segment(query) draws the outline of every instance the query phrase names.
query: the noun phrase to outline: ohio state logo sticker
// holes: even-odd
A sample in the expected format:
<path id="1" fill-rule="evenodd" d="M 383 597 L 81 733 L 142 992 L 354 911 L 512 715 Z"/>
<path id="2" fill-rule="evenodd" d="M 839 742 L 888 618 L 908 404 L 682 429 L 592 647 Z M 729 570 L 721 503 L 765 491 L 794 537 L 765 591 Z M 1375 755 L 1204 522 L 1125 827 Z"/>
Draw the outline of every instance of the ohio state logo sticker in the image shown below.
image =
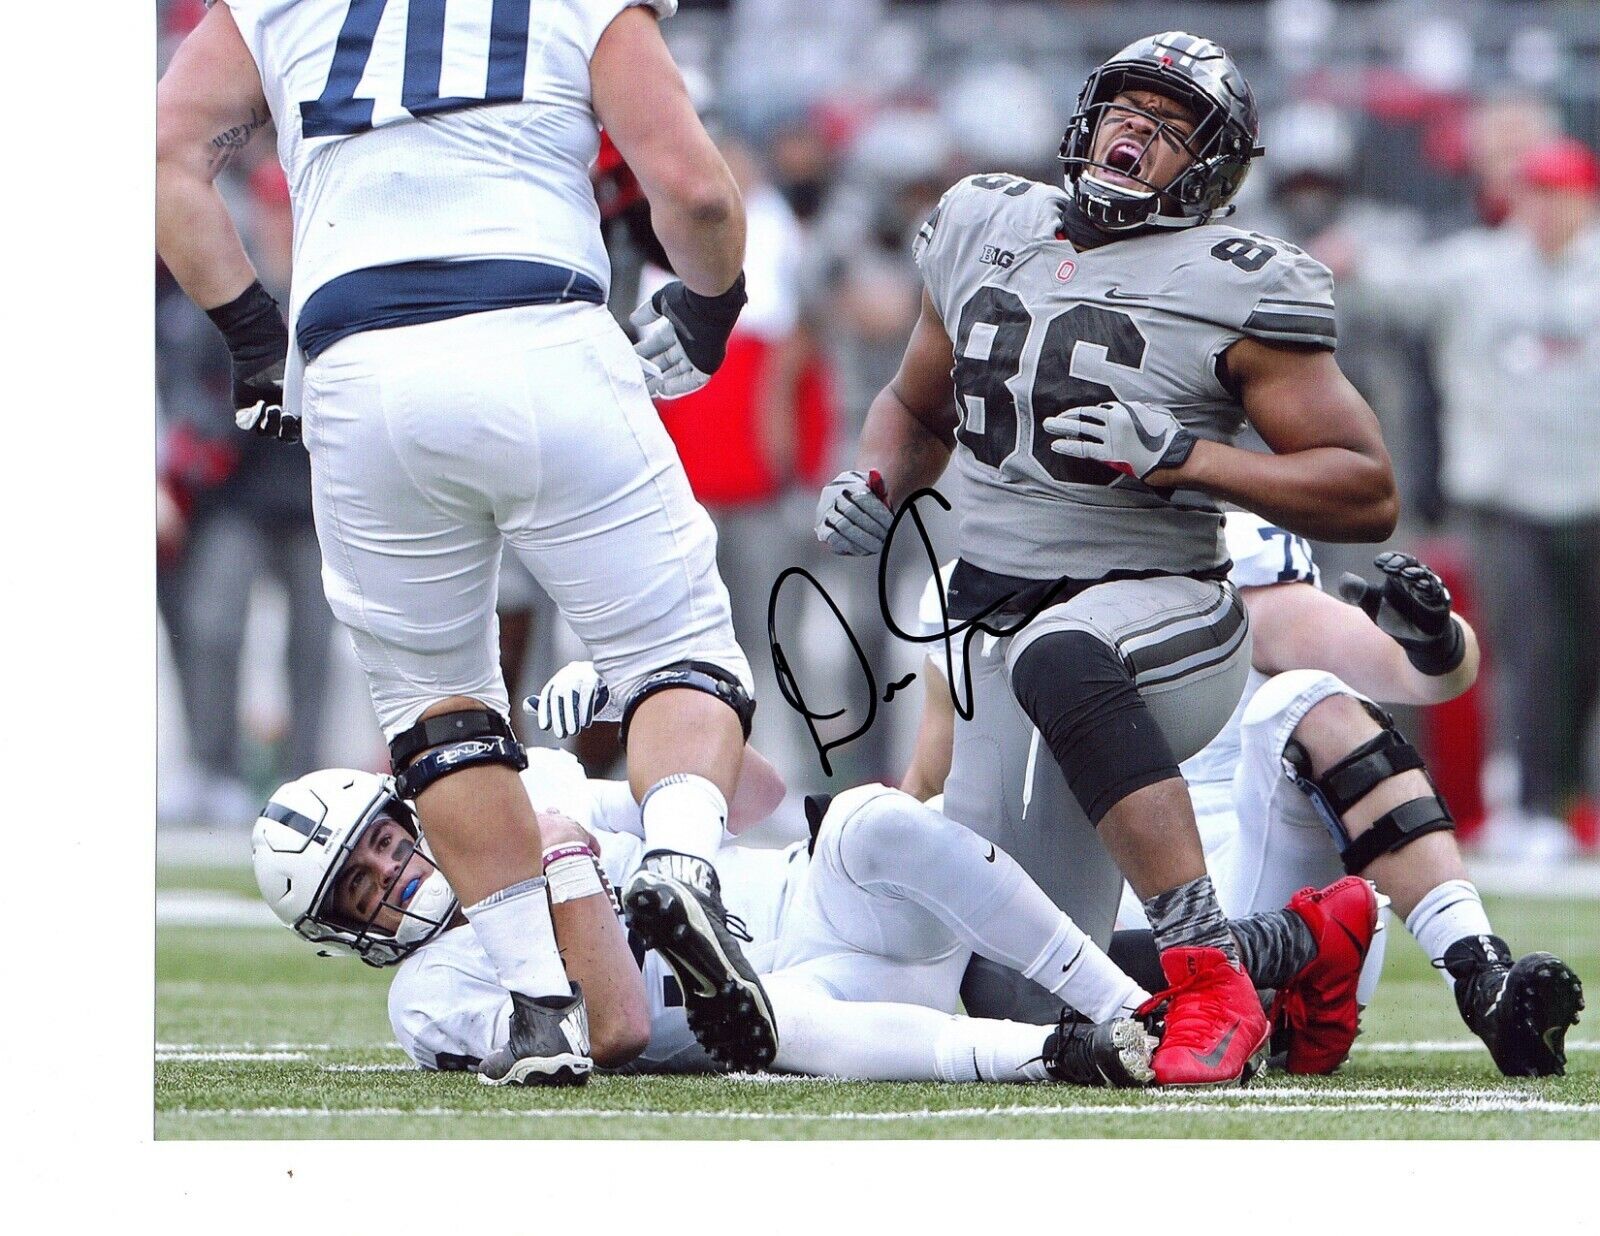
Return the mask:
<path id="1" fill-rule="evenodd" d="M 1055 277 L 1058 281 L 1065 282 L 1070 281 L 1076 269 L 1076 263 L 1071 259 L 1066 259 L 1061 262 L 1055 273 Z"/>

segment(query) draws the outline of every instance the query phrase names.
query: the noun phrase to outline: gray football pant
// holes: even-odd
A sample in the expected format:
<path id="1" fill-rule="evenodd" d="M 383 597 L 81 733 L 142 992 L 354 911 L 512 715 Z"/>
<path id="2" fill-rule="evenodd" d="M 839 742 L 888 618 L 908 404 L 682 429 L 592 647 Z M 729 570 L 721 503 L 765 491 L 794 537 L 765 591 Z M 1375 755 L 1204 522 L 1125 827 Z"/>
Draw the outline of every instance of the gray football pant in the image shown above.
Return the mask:
<path id="1" fill-rule="evenodd" d="M 973 702 L 971 720 L 957 717 L 952 768 L 945 792 L 945 813 L 1010 852 L 1047 894 L 1102 948 L 1109 945 L 1124 879 L 1072 792 L 1052 754 L 1015 698 L 1009 678 L 1021 653 L 1044 635 L 1069 630 L 1091 631 L 1125 656 L 1135 648 L 1142 650 L 1135 685 L 1179 761 L 1194 755 L 1221 730 L 1240 699 L 1250 664 L 1249 626 L 1237 621 L 1237 599 L 1231 584 L 1164 577 L 1101 584 L 1043 612 L 1017 634 L 999 638 L 978 634 L 969 646 Z M 962 992 L 968 1014 L 1035 1022 L 1052 1018 L 1061 1002 L 1014 972 L 977 957 L 969 968 Z M 1173 650 L 1171 659 L 1149 654 L 1163 646 Z"/>

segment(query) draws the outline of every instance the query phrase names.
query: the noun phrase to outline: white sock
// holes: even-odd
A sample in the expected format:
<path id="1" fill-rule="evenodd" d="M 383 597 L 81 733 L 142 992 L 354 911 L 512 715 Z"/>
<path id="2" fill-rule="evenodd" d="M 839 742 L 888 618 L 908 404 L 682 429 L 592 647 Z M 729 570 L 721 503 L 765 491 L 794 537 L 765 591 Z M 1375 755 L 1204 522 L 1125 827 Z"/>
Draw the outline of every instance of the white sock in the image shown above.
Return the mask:
<path id="1" fill-rule="evenodd" d="M 520 882 L 490 895 L 480 902 L 463 908 L 481 947 L 495 966 L 502 987 L 526 996 L 569 995 L 570 986 L 556 943 L 545 878 L 541 876 Z"/>
<path id="2" fill-rule="evenodd" d="M 1420 900 L 1406 920 L 1407 928 L 1432 961 L 1441 962 L 1447 949 L 1462 937 L 1494 934 L 1477 889 L 1469 880 L 1457 879 L 1438 884 Z M 1440 974 L 1453 991 L 1454 979 L 1440 967 Z"/>
<path id="3" fill-rule="evenodd" d="M 1078 1012 L 1096 1022 L 1103 1022 L 1134 1011 L 1149 997 L 1148 993 L 1123 971 L 1065 914 L 1061 914 L 1058 928 L 1049 946 L 1033 964 L 1022 970 L 1023 975 L 1045 987 Z"/>
<path id="4" fill-rule="evenodd" d="M 711 780 L 694 774 L 678 773 L 661 779 L 646 791 L 640 808 L 647 851 L 665 849 L 693 856 L 714 865 L 714 858 L 722 843 L 728 810 L 724 795 Z"/>
<path id="5" fill-rule="evenodd" d="M 888 1081 L 1047 1081 L 1041 1056 L 1051 1028 L 1004 1021 L 968 1018 L 913 1004 L 843 1001 L 826 992 L 815 980 L 781 972 L 763 978 L 779 1027 L 779 1050 L 774 1064 L 780 1069 L 816 1076 Z"/>

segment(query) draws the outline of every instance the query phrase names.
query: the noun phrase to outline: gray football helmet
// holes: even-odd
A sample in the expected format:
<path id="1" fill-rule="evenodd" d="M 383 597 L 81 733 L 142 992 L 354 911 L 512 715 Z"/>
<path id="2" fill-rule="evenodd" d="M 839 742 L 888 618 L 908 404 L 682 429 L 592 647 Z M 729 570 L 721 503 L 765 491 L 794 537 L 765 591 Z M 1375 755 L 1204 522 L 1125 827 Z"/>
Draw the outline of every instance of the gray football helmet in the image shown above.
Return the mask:
<path id="1" fill-rule="evenodd" d="M 1216 215 L 1231 212 L 1229 204 L 1244 181 L 1252 159 L 1264 152 L 1258 143 L 1259 113 L 1248 83 L 1230 55 L 1215 42 L 1179 31 L 1169 31 L 1136 41 L 1102 64 L 1086 79 L 1060 148 L 1066 186 L 1088 219 L 1107 232 L 1149 226 L 1179 228 L 1200 225 Z M 1145 147 L 1166 135 L 1180 142 L 1191 154 L 1190 165 L 1164 187 L 1141 181 L 1143 190 L 1116 185 L 1096 175 L 1096 171 L 1131 172 L 1099 163 L 1092 158 L 1094 138 L 1103 115 L 1120 92 L 1132 89 L 1152 90 L 1190 107 L 1198 119 L 1193 133 L 1183 141 L 1161 117 L 1149 116 L 1157 125 Z"/>

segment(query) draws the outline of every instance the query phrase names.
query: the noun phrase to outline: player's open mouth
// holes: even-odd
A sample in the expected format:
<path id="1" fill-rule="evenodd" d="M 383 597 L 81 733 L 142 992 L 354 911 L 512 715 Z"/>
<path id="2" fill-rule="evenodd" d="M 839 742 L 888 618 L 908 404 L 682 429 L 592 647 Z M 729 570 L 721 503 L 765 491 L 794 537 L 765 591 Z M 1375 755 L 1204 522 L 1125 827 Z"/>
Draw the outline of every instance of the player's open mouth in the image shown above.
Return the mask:
<path id="1" fill-rule="evenodd" d="M 1144 144 L 1125 138 L 1114 141 L 1102 159 L 1102 173 L 1109 179 L 1131 185 L 1141 186 L 1142 182 L 1135 177 L 1144 151 Z"/>
<path id="2" fill-rule="evenodd" d="M 403 887 L 400 899 L 401 907 L 407 906 L 422 882 L 422 877 L 418 875 L 411 878 Z"/>

